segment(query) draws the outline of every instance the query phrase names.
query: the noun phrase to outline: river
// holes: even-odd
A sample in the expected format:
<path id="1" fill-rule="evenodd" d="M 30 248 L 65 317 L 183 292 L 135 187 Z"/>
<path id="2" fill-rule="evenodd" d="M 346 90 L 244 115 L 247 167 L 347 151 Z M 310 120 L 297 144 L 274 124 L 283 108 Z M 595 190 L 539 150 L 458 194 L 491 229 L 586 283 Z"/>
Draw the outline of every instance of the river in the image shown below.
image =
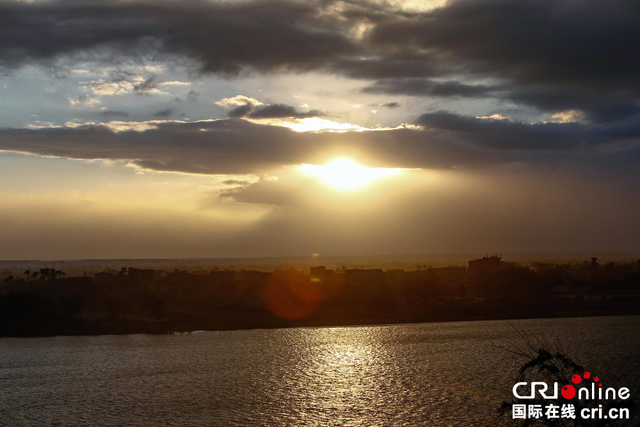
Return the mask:
<path id="1" fill-rule="evenodd" d="M 526 347 L 520 333 L 553 347 L 561 347 L 563 352 L 590 370 L 606 384 L 629 387 L 633 399 L 640 391 L 640 317 L 634 316 L 436 323 L 334 328 L 309 328 L 207 332 L 169 335 L 130 335 L 0 339 L 0 426 L 316 426 L 495 426 L 497 408 L 510 394 L 521 360 L 503 347 Z"/>

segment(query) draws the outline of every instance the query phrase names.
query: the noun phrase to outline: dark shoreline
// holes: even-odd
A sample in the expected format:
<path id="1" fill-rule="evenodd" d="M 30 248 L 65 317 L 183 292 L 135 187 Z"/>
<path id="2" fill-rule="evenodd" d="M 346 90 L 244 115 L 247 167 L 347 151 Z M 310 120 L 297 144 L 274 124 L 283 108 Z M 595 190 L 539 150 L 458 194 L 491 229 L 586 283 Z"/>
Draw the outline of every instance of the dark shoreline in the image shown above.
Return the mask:
<path id="1" fill-rule="evenodd" d="M 276 319 L 266 324 L 242 325 L 226 325 L 222 327 L 213 327 L 175 328 L 164 331 L 154 330 L 157 326 L 157 322 L 142 322 L 136 327 L 132 325 L 115 325 L 111 327 L 103 325 L 92 327 L 88 325 L 75 325 L 80 329 L 72 328 L 66 330 L 53 330 L 45 327 L 46 332 L 34 325 L 30 327 L 25 325 L 12 333 L 6 330 L 0 330 L 0 338 L 41 338 L 61 336 L 98 336 L 139 334 L 154 335 L 164 335 L 190 333 L 197 331 L 203 332 L 272 329 L 335 327 L 348 327 L 385 326 L 428 323 L 463 322 L 539 319 L 579 318 L 627 316 L 635 316 L 640 315 L 640 308 L 635 310 L 607 311 L 574 311 L 556 312 L 552 314 L 542 313 L 538 315 L 508 316 L 504 315 L 484 316 L 452 316 L 448 318 L 430 319 L 426 318 L 400 321 L 385 318 L 355 319 L 339 322 L 324 321 L 320 322 L 309 319 L 296 321 Z"/>
<path id="2" fill-rule="evenodd" d="M 322 266 L 310 267 L 309 272 L 292 269 L 278 270 L 270 273 L 252 270 L 169 271 L 128 267 L 96 273 L 93 277 L 67 277 L 63 271 L 47 268 L 34 272 L 24 271 L 24 277 L 7 276 L 0 288 L 0 337 L 74 336 L 147 333 L 162 334 L 200 330 L 214 331 L 303 327 L 325 327 L 436 322 L 578 317 L 640 314 L 640 262 L 599 265 L 596 259 L 576 265 L 540 264 L 522 266 L 494 255 L 469 261 L 469 267 L 430 268 L 423 265 L 416 270 L 348 269 L 333 270 Z"/>

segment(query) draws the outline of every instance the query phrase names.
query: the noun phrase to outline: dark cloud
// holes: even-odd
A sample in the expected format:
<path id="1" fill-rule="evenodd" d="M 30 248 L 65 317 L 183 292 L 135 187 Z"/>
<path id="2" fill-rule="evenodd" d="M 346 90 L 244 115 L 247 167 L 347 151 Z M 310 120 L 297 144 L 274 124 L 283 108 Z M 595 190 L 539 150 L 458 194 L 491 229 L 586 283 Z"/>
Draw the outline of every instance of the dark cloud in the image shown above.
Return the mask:
<path id="1" fill-rule="evenodd" d="M 427 53 L 397 53 L 392 51 L 376 55 L 376 57 L 359 57 L 337 58 L 334 63 L 331 63 L 330 69 L 335 72 L 352 78 L 365 79 L 407 78 L 436 77 L 444 75 L 456 68 L 453 64 L 443 64 L 441 60 L 436 55 Z M 363 54 L 366 54 L 366 48 L 364 48 Z"/>
<path id="2" fill-rule="evenodd" d="M 239 106 L 234 108 L 228 112 L 228 117 L 233 118 L 238 118 L 243 117 L 250 113 L 254 108 L 255 107 L 251 104 L 247 103 L 247 104 Z"/>
<path id="3" fill-rule="evenodd" d="M 392 102 L 390 103 L 386 103 L 381 105 L 381 106 L 392 109 L 400 107 L 400 104 L 396 102 Z"/>
<path id="4" fill-rule="evenodd" d="M 142 82 L 133 86 L 133 92 L 139 94 L 146 94 L 152 91 L 157 88 L 158 84 L 156 81 L 156 76 L 151 76 Z"/>
<path id="5" fill-rule="evenodd" d="M 538 85 L 530 86 L 513 86 L 504 96 L 508 99 L 523 104 L 533 106 L 542 111 L 553 113 L 570 110 L 579 110 L 585 113 L 585 119 L 596 123 L 623 120 L 640 113 L 640 103 L 627 91 L 621 91 L 603 92 L 591 89 Z"/>
<path id="6" fill-rule="evenodd" d="M 60 59 L 93 59 L 112 62 L 147 59 L 165 60 L 171 57 L 175 60 L 185 59 L 197 62 L 200 71 L 236 75 L 246 68 L 267 72 L 286 70 L 302 71 L 322 67 L 327 61 L 342 55 L 355 53 L 359 50 L 354 42 L 347 37 L 335 17 L 322 13 L 331 5 L 320 2 L 304 2 L 275 0 L 238 2 L 211 2 L 199 0 L 186 0 L 178 3 L 166 1 L 58 0 L 51 0 L 44 2 L 1 2 L 0 8 L 0 65 L 8 69 L 34 62 L 53 64 Z"/>
<path id="7" fill-rule="evenodd" d="M 370 39 L 375 43 L 401 46 L 412 45 L 450 56 L 452 61 L 460 61 L 475 71 L 508 78 L 520 83 L 557 83 L 592 87 L 637 85 L 639 65 L 636 54 L 640 45 L 640 5 L 634 0 L 621 0 L 613 2 L 560 0 L 544 0 L 528 2 L 515 2 L 508 0 L 459 0 L 450 2 L 446 6 L 410 19 L 384 23 L 374 28 Z"/>
<path id="8" fill-rule="evenodd" d="M 262 173 L 287 165 L 323 163 L 337 156 L 354 156 L 374 166 L 440 168 L 463 167 L 477 167 L 511 161 L 510 156 L 481 150 L 439 137 L 437 132 L 404 129 L 377 131 L 334 133 L 303 133 L 276 126 L 258 125 L 238 118 L 208 122 L 185 123 L 169 122 L 153 124 L 154 128 L 143 131 L 121 130 L 117 132 L 105 125 L 88 125 L 71 128 L 0 129 L 0 150 L 27 152 L 35 154 L 84 159 L 132 160 L 136 165 L 154 170 L 209 174 Z"/>
<path id="9" fill-rule="evenodd" d="M 199 93 L 193 90 L 190 90 L 188 94 L 187 99 L 192 102 L 196 102 L 199 96 Z"/>
<path id="10" fill-rule="evenodd" d="M 115 83 L 117 83 L 129 81 L 130 78 L 139 76 L 139 74 L 125 71 L 112 71 L 112 70 L 107 72 L 107 74 L 111 77 L 111 81 Z"/>
<path id="11" fill-rule="evenodd" d="M 168 118 L 172 116 L 175 112 L 176 111 L 172 108 L 167 108 L 169 109 L 164 109 L 156 111 L 153 115 L 153 117 L 162 118 Z"/>
<path id="12" fill-rule="evenodd" d="M 239 203 L 262 204 L 286 207 L 296 205 L 300 200 L 300 192 L 298 189 L 284 185 L 280 183 L 261 180 L 255 183 L 225 191 L 219 193 L 218 199 L 237 202 Z"/>
<path id="13" fill-rule="evenodd" d="M 285 71 L 332 70 L 352 77 L 374 79 L 431 77 L 458 72 L 478 73 L 507 79 L 518 84 L 555 84 L 596 88 L 638 88 L 640 63 L 636 56 L 640 46 L 640 7 L 635 0 L 600 1 L 546 0 L 519 3 L 508 0 L 455 0 L 426 13 L 409 13 L 387 4 L 354 0 L 347 2 L 278 0 L 231 2 L 210 2 L 201 0 L 171 1 L 50 0 L 42 2 L 1 2 L 0 10 L 0 64 L 7 69 L 34 62 L 50 62 L 63 57 L 80 60 L 125 61 L 139 58 L 162 60 L 172 57 L 196 61 L 200 71 L 237 74 L 246 69 L 266 72 Z M 348 37 L 349 32 L 362 24 L 372 26 L 362 39 Z"/>
<path id="14" fill-rule="evenodd" d="M 28 64 L 39 64 L 51 68 L 63 68 L 76 61 L 118 64 L 141 63 L 150 61 L 171 62 L 192 68 L 201 73 L 217 73 L 227 76 L 242 76 L 252 72 L 270 73 L 319 71 L 377 81 L 364 90 L 371 93 L 390 93 L 447 97 L 473 97 L 494 96 L 554 113 L 567 109 L 582 109 L 593 122 L 620 121 L 636 113 L 640 93 L 640 6 L 636 0 L 597 1 L 545 0 L 514 2 L 510 0 L 453 0 L 438 8 L 422 13 L 404 11 L 391 4 L 354 0 L 343 2 L 328 0 L 301 2 L 293 0 L 251 0 L 239 2 L 212 2 L 201 0 L 171 1 L 50 0 L 35 2 L 0 2 L 0 67 L 6 71 Z M 136 93 L 147 93 L 157 86 L 152 77 L 135 86 Z M 490 79 L 496 85 L 472 85 L 465 83 L 480 78 Z M 364 24 L 369 27 L 359 37 L 353 37 Z"/>
<path id="15" fill-rule="evenodd" d="M 491 149 L 510 150 L 536 150 L 567 151 L 580 149 L 592 144 L 601 144 L 615 141 L 619 137 L 611 132 L 603 132 L 599 127 L 575 123 L 527 123 L 504 119 L 480 118 L 459 115 L 446 112 L 437 112 L 422 115 L 418 118 L 417 123 L 433 131 L 443 131 L 454 140 L 471 142 Z M 640 140 L 640 132 L 634 136 Z"/>
<path id="16" fill-rule="evenodd" d="M 365 93 L 370 93 L 397 94 L 415 96 L 423 96 L 460 97 L 466 97 L 475 98 L 486 97 L 493 93 L 502 89 L 502 86 L 472 85 L 463 84 L 457 81 L 437 82 L 427 79 L 388 79 L 377 81 L 373 84 L 361 90 Z"/>
<path id="17" fill-rule="evenodd" d="M 124 56 L 136 56 L 135 48 L 139 41 L 148 36 L 155 26 L 152 22 L 145 22 L 123 11 L 124 2 L 74 1 L 53 0 L 42 2 L 0 2 L 0 64 L 5 70 L 33 63 L 52 64 L 54 60 L 64 56 L 70 59 L 89 59 L 102 57 L 110 61 L 122 60 Z"/>
<path id="18" fill-rule="evenodd" d="M 245 117 L 257 119 L 284 118 L 299 118 L 297 119 L 322 116 L 323 114 L 317 110 L 313 110 L 306 112 L 297 111 L 294 107 L 282 104 L 272 104 L 261 106 L 257 106 L 247 103 L 247 104 L 239 106 L 228 112 L 228 117 L 233 118 L 238 118 Z"/>
<path id="19" fill-rule="evenodd" d="M 448 64 L 463 71 L 464 75 L 498 79 L 506 83 L 502 97 L 549 112 L 557 112 L 568 109 L 584 110 L 590 119 L 598 122 L 624 119 L 637 111 L 637 101 L 640 96 L 640 62 L 637 53 L 640 49 L 640 4 L 635 0 L 603 1 L 544 0 L 528 2 L 514 2 L 510 0 L 455 0 L 441 8 L 406 19 L 384 22 L 372 29 L 369 41 L 374 45 L 406 50 L 408 46 L 427 51 L 439 59 L 439 66 L 446 69 Z M 391 93 L 403 88 L 389 87 Z"/>
<path id="20" fill-rule="evenodd" d="M 350 37 L 363 23 L 375 26 L 416 16 L 386 4 L 355 0 L 350 1 L 320 0 L 304 2 L 293 0 L 252 0 L 240 2 L 211 2 L 203 0 L 187 0 L 177 3 L 171 1 L 50 0 L 36 3 L 0 2 L 0 68 L 11 69 L 34 63 L 56 68 L 64 67 L 67 61 L 96 61 L 103 63 L 125 64 L 134 61 L 172 61 L 182 65 L 193 66 L 201 73 L 218 73 L 228 76 L 240 76 L 253 71 L 267 73 L 288 71 L 299 72 L 318 70 L 334 72 L 356 78 L 420 77 L 441 75 L 453 67 L 450 63 L 444 69 L 434 54 L 415 50 L 382 49 L 375 43 Z"/>
<path id="21" fill-rule="evenodd" d="M 477 98 L 494 97 L 534 107 L 544 112 L 552 114 L 572 110 L 583 112 L 586 120 L 598 123 L 625 119 L 640 113 L 640 103 L 627 91 L 602 92 L 593 89 L 543 85 L 469 85 L 454 81 L 444 82 L 435 82 L 428 79 L 388 79 L 377 81 L 361 90 L 365 93 L 416 96 L 457 97 Z"/>
<path id="22" fill-rule="evenodd" d="M 153 129 L 135 131 L 101 125 L 86 125 L 72 128 L 0 129 L 0 150 L 16 151 L 44 155 L 83 159 L 131 160 L 140 167 L 161 171 L 172 171 L 207 174 L 264 173 L 283 166 L 305 163 L 320 164 L 338 156 L 352 156 L 374 166 L 421 168 L 474 168 L 513 162 L 537 161 L 541 152 L 590 153 L 596 148 L 609 146 L 617 149 L 636 150 L 640 141 L 640 120 L 636 118 L 614 124 L 548 123 L 527 123 L 508 120 L 481 119 L 444 112 L 422 114 L 417 122 L 424 130 L 402 128 L 394 130 L 334 133 L 303 133 L 276 126 L 258 125 L 239 119 L 231 119 L 194 123 L 166 122 L 148 125 Z"/>
<path id="23" fill-rule="evenodd" d="M 323 115 L 319 111 L 313 110 L 306 112 L 300 112 L 291 106 L 280 104 L 269 104 L 271 105 L 262 106 L 255 109 L 248 115 L 248 117 L 257 119 L 276 118 L 302 118 L 317 117 Z"/>

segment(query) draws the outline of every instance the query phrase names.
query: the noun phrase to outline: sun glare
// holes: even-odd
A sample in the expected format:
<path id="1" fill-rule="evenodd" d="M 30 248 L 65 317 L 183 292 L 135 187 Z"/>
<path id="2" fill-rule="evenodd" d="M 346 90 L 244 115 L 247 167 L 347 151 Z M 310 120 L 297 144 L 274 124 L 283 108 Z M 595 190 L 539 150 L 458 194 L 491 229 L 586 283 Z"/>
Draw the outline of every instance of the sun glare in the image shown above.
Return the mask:
<path id="1" fill-rule="evenodd" d="M 331 187 L 342 190 L 354 190 L 363 188 L 379 179 L 399 174 L 404 169 L 398 168 L 374 168 L 363 166 L 347 158 L 338 158 L 324 165 L 315 165 L 305 164 L 298 166 L 299 170 L 306 175 L 316 177 L 325 184 Z"/>

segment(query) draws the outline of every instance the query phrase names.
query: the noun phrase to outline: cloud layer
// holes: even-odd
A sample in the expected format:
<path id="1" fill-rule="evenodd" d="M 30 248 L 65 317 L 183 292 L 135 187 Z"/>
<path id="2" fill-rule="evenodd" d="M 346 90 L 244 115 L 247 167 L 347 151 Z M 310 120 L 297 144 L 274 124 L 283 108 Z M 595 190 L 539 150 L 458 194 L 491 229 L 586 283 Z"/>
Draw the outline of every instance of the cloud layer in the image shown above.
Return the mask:
<path id="1" fill-rule="evenodd" d="M 99 125 L 91 124 L 60 128 L 0 129 L 0 149 L 41 155 L 85 159 L 130 160 L 140 167 L 161 171 L 213 174 L 262 173 L 284 166 L 326 161 L 338 155 L 367 159 L 371 165 L 427 169 L 474 168 L 513 162 L 535 162 L 541 153 L 596 153 L 600 150 L 638 150 L 639 123 L 632 121 L 613 126 L 609 124 L 553 123 L 528 123 L 493 117 L 475 118 L 444 112 L 422 114 L 416 122 L 422 128 L 403 128 L 376 131 L 322 132 L 295 132 L 285 127 L 250 123 L 242 119 L 227 119 L 190 123 L 170 121 L 129 122 L 115 122 Z M 166 115 L 163 110 L 156 115 Z M 273 113 L 270 117 L 281 117 Z"/>
<path id="2" fill-rule="evenodd" d="M 242 119 L 228 119 L 214 121 L 190 123 L 163 121 L 156 121 L 136 123 L 112 122 L 108 125 L 88 125 L 60 128 L 18 129 L 0 129 L 0 149 L 41 155 L 85 159 L 131 160 L 140 167 L 161 171 L 213 174 L 257 173 L 266 172 L 283 166 L 326 161 L 337 155 L 351 155 L 367 159 L 372 163 L 387 166 L 441 168 L 460 167 L 495 163 L 500 156 L 491 156 L 481 150 L 451 141 L 445 143 L 434 134 L 412 129 L 399 129 L 386 131 L 302 133 L 278 126 L 254 124 Z"/>
<path id="3" fill-rule="evenodd" d="M 635 0 L 602 1 L 544 0 L 517 3 L 510 0 L 453 0 L 438 8 L 423 12 L 410 11 L 388 4 L 360 0 L 303 2 L 288 0 L 225 2 L 190 0 L 177 3 L 172 1 L 52 0 L 35 2 L 0 2 L 0 68 L 10 71 L 31 63 L 63 71 L 82 61 L 114 65 L 132 63 L 173 63 L 199 72 L 239 77 L 253 73 L 270 73 L 318 71 L 373 81 L 364 92 L 443 97 L 497 98 L 552 114 L 572 109 L 585 112 L 585 118 L 594 122 L 610 122 L 635 117 L 640 113 L 640 62 L 636 54 L 640 49 L 640 8 Z M 145 93 L 157 86 L 153 77 L 135 85 L 134 92 Z"/>

